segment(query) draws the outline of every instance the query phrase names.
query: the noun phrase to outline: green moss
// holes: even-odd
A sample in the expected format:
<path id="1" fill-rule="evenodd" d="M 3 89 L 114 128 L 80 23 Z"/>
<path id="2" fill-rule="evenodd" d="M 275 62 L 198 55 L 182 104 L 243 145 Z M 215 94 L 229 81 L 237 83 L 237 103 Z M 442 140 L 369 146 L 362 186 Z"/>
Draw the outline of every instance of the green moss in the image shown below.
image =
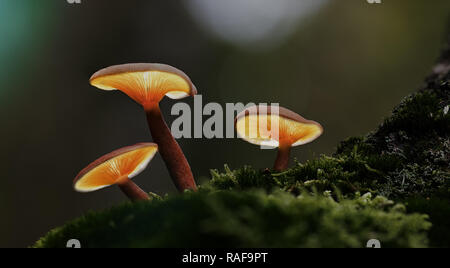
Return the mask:
<path id="1" fill-rule="evenodd" d="M 303 164 L 297 162 L 296 166 L 282 173 L 276 173 L 268 171 L 256 170 L 248 166 L 238 170 L 232 171 L 226 166 L 223 174 L 216 170 L 212 171 L 211 187 L 224 190 L 245 190 L 259 188 L 263 188 L 267 190 L 276 189 L 281 189 L 295 194 L 299 194 L 304 190 L 310 190 L 314 189 L 322 191 L 339 189 L 344 195 L 353 196 L 355 192 L 369 192 L 376 193 L 380 183 L 386 180 L 385 174 L 378 167 L 385 167 L 391 165 L 392 161 L 384 159 L 390 163 L 385 163 L 380 159 L 368 158 L 361 155 L 356 151 L 348 155 L 342 155 L 338 157 L 321 156 L 320 158 L 308 161 Z"/>
<path id="2" fill-rule="evenodd" d="M 382 137 L 387 137 L 393 133 L 398 134 L 397 139 L 404 144 L 414 142 L 415 139 L 421 139 L 428 136 L 439 136 L 448 134 L 450 119 L 449 114 L 444 114 L 444 100 L 440 98 L 431 90 L 427 90 L 412 95 L 404 99 L 400 105 L 395 109 L 391 117 L 387 118 L 381 126 L 375 136 Z M 391 144 L 391 141 L 385 140 L 385 145 Z"/>
<path id="3" fill-rule="evenodd" d="M 68 240 L 74 238 L 79 239 L 84 247 L 242 247 L 350 247 L 363 248 L 369 239 L 375 238 L 380 239 L 385 247 L 422 247 L 427 245 L 426 230 L 430 227 L 426 216 L 416 214 L 406 215 L 403 207 L 381 197 L 371 198 L 370 194 L 350 200 L 337 202 L 326 196 L 301 195 L 298 199 L 289 193 L 279 192 L 268 195 L 263 192 L 202 191 L 198 193 L 187 193 L 181 196 L 171 197 L 163 201 L 155 201 L 132 204 L 125 204 L 101 213 L 91 213 L 52 231 L 45 237 L 36 243 L 35 247 L 64 247 Z"/>

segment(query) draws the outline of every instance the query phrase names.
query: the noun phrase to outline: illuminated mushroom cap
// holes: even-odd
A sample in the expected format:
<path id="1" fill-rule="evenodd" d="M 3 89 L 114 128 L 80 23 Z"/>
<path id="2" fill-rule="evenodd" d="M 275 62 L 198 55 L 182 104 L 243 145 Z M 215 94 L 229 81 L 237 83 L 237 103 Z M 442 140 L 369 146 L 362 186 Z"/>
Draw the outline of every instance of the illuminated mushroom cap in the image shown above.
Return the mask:
<path id="1" fill-rule="evenodd" d="M 287 146 L 292 147 L 309 143 L 318 138 L 323 133 L 323 129 L 321 125 L 314 121 L 308 120 L 297 114 L 285 108 L 276 106 L 268 106 L 260 105 L 250 107 L 242 112 L 236 117 L 235 124 L 238 136 L 250 143 L 262 146 L 277 147 Z M 271 128 L 278 127 L 278 131 Z"/>
<path id="2" fill-rule="evenodd" d="M 152 63 L 135 63 L 133 64 L 126 64 L 113 66 L 100 70 L 93 75 L 90 80 L 91 85 L 104 90 L 119 90 L 123 92 L 140 104 L 145 107 L 159 103 L 164 96 L 174 99 L 179 99 L 198 94 L 196 88 L 188 76 L 180 70 L 169 65 Z"/>
<path id="3" fill-rule="evenodd" d="M 142 143 L 122 148 L 114 151 L 96 160 L 81 171 L 74 180 L 74 187 L 76 191 L 83 192 L 92 192 L 113 185 L 120 183 L 125 178 L 131 179 L 136 176 L 144 170 L 147 166 L 158 150 L 158 146 L 153 143 Z"/>

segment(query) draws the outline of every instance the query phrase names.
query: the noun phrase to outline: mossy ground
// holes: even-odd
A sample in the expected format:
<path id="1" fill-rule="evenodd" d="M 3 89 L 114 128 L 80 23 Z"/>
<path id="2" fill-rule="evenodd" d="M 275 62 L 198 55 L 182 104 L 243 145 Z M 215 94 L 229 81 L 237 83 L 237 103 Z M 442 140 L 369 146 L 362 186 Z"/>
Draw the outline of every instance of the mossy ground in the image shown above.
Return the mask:
<path id="1" fill-rule="evenodd" d="M 378 238 L 385 247 L 450 247 L 450 139 L 449 135 L 450 121 L 449 105 L 450 93 L 450 50 L 446 49 L 433 74 L 427 80 L 423 89 L 405 99 L 375 131 L 363 137 L 350 138 L 339 145 L 335 154 L 297 164 L 292 168 L 282 173 L 245 167 L 231 171 L 226 165 L 224 173 L 213 169 L 211 181 L 201 187 L 199 192 L 134 204 L 128 203 L 103 212 L 90 213 L 50 232 L 36 243 L 35 247 L 64 247 L 67 240 L 75 237 L 82 241 L 84 247 L 363 247 L 370 238 Z"/>
<path id="2" fill-rule="evenodd" d="M 212 192 L 203 190 L 199 193 L 187 193 L 181 196 L 134 204 L 126 204 L 101 213 L 90 213 L 62 227 L 52 231 L 37 243 L 35 247 L 64 247 L 67 240 L 74 237 L 80 240 L 85 248 L 107 247 L 214 247 L 351 247 L 360 248 L 365 246 L 368 240 L 375 238 L 380 239 L 385 247 L 422 247 L 427 245 L 426 231 L 430 226 L 426 216 L 418 214 L 405 214 L 403 205 L 395 205 L 390 201 L 382 197 L 372 198 L 370 194 L 350 200 L 334 201 L 331 197 L 323 196 L 303 195 L 299 198 L 282 191 L 267 194 L 262 191 L 237 192 L 233 191 L 216 191 Z"/>

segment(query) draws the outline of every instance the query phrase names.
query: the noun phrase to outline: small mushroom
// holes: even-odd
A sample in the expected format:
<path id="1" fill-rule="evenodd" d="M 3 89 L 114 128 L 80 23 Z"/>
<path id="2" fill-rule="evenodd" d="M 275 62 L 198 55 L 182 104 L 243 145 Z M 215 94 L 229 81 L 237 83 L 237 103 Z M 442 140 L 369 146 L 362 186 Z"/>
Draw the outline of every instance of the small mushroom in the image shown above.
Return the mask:
<path id="1" fill-rule="evenodd" d="M 318 123 L 313 121 L 307 120 L 299 115 L 285 108 L 276 106 L 276 107 L 260 105 L 251 107 L 238 114 L 235 121 L 235 125 L 238 136 L 250 143 L 262 146 L 266 146 L 276 148 L 278 147 L 278 154 L 273 168 L 277 171 L 284 171 L 288 166 L 291 147 L 293 147 L 309 143 L 318 138 L 323 132 L 322 126 Z M 271 126 L 278 126 L 278 131 L 271 130 Z"/>
<path id="2" fill-rule="evenodd" d="M 90 80 L 91 85 L 104 90 L 120 90 L 126 94 L 142 106 L 146 112 L 148 125 L 152 136 L 154 140 L 158 145 L 160 154 L 165 162 L 172 179 L 178 190 L 182 192 L 187 189 L 196 190 L 196 184 L 190 166 L 179 145 L 173 137 L 170 130 L 164 120 L 159 107 L 159 102 L 166 96 L 172 99 L 179 99 L 197 94 L 196 88 L 185 73 L 173 67 L 162 64 L 138 63 L 140 64 L 128 64 L 113 66 L 107 68 L 99 71 L 92 76 Z"/>
<path id="3" fill-rule="evenodd" d="M 113 185 L 117 185 L 132 201 L 145 200 L 149 199 L 148 194 L 135 184 L 131 179 L 141 173 L 147 166 L 158 150 L 158 146 L 153 143 L 142 143 L 122 148 L 105 155 L 91 163 L 78 174 L 74 180 L 74 187 L 77 192 L 92 192 Z"/>

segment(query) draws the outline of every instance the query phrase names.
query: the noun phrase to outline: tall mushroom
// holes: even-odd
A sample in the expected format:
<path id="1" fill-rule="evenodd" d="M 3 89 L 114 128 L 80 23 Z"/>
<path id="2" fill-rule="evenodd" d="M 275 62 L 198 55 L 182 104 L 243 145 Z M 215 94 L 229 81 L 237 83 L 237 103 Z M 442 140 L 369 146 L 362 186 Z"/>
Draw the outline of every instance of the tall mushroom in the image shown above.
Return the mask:
<path id="1" fill-rule="evenodd" d="M 158 146 L 153 143 L 142 143 L 122 148 L 114 151 L 101 157 L 90 164 L 79 173 L 74 180 L 74 187 L 77 192 L 92 192 L 113 185 L 117 185 L 132 201 L 145 200 L 149 199 L 148 194 L 135 184 L 131 179 L 141 173 L 147 166 L 158 150 Z"/>
<path id="2" fill-rule="evenodd" d="M 113 66 L 100 70 L 91 77 L 90 84 L 104 90 L 119 90 L 123 92 L 138 103 L 143 106 L 146 113 L 149 128 L 154 141 L 158 144 L 160 153 L 165 162 L 172 179 L 177 189 L 181 192 L 187 189 L 196 190 L 196 184 L 189 164 L 180 147 L 172 135 L 170 130 L 164 120 L 159 107 L 159 103 L 165 95 L 172 99 L 179 99 L 197 94 L 196 88 L 187 75 L 183 72 L 171 66 L 160 64 L 139 63 L 137 64 L 128 64 Z"/>
<path id="3" fill-rule="evenodd" d="M 262 146 L 278 147 L 278 154 L 275 162 L 274 169 L 278 171 L 282 171 L 288 168 L 291 147 L 293 147 L 309 143 L 318 138 L 323 132 L 322 126 L 316 122 L 308 120 L 293 112 L 285 108 L 276 106 L 276 107 L 260 105 L 251 107 L 238 114 L 235 121 L 235 125 L 238 136 L 250 143 Z M 278 131 L 271 130 L 271 126 L 278 126 Z"/>

